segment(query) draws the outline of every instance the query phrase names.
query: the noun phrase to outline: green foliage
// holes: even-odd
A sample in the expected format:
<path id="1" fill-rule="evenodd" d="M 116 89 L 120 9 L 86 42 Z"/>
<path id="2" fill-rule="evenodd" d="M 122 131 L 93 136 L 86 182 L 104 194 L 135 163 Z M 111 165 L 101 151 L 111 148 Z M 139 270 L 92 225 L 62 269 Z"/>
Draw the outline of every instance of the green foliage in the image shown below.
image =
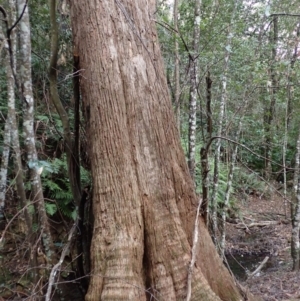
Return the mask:
<path id="1" fill-rule="evenodd" d="M 236 194 L 244 196 L 255 194 L 262 195 L 266 190 L 266 186 L 265 182 L 261 179 L 260 175 L 255 172 L 250 172 L 241 167 L 236 167 L 234 171 L 234 178 L 237 180 L 233 182 L 233 186 L 236 193 Z"/>
<path id="2" fill-rule="evenodd" d="M 64 156 L 60 159 L 58 158 L 42 163 L 47 167 L 43 172 L 41 176 L 45 195 L 47 198 L 52 200 L 52 202 L 46 202 L 46 210 L 49 215 L 53 215 L 59 210 L 65 216 L 69 218 L 76 219 L 76 209 L 74 204 L 70 185 L 68 177 L 66 157 Z M 82 168 L 81 173 L 83 183 L 86 184 L 90 181 L 89 173 Z"/>
<path id="3" fill-rule="evenodd" d="M 57 212 L 57 208 L 56 204 L 46 202 L 45 204 L 45 208 L 48 215 L 49 214 L 51 216 L 55 214 Z"/>
<path id="4" fill-rule="evenodd" d="M 38 232 L 39 228 L 39 225 L 37 223 L 33 223 L 32 226 L 32 231 L 34 232 Z"/>
<path id="5" fill-rule="evenodd" d="M 228 182 L 228 175 L 229 169 L 226 163 L 220 162 L 219 167 L 219 171 L 218 190 L 216 196 L 217 205 L 219 209 L 217 210 L 221 212 L 221 211 L 224 206 L 224 204 Z M 228 209 L 234 206 L 237 200 L 235 197 L 233 185 L 230 190 L 230 200 L 228 205 Z M 213 174 L 211 174 L 210 175 L 210 184 L 211 182 L 210 189 L 210 194 L 211 196 L 213 185 Z M 212 173 L 213 169 L 213 160 L 210 160 L 210 167 L 211 173 Z"/>

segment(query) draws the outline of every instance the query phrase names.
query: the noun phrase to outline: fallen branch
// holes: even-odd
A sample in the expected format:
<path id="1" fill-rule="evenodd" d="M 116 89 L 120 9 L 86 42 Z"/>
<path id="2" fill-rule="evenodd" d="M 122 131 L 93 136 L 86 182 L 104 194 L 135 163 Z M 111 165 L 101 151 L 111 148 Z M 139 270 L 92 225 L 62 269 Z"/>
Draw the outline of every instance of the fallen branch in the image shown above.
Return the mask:
<path id="1" fill-rule="evenodd" d="M 276 225 L 280 223 L 281 222 L 275 221 L 263 221 L 259 222 L 255 222 L 248 224 L 243 224 L 241 223 L 236 225 L 237 228 L 242 229 L 247 229 L 255 227 L 263 227 L 272 225 Z"/>
<path id="2" fill-rule="evenodd" d="M 75 222 L 70 232 L 69 233 L 67 242 L 62 252 L 59 260 L 57 264 L 54 265 L 51 271 L 49 278 L 48 286 L 46 295 L 45 300 L 45 301 L 49 301 L 51 300 L 51 296 L 52 288 L 54 284 L 55 277 L 57 273 L 58 270 L 62 264 L 66 255 L 70 248 L 70 246 L 72 239 L 74 233 L 77 228 L 77 222 Z"/>
<path id="3" fill-rule="evenodd" d="M 255 275 L 262 269 L 269 259 L 269 258 L 270 257 L 266 256 L 259 266 L 255 269 L 256 270 L 248 275 L 249 278 L 254 276 Z"/>

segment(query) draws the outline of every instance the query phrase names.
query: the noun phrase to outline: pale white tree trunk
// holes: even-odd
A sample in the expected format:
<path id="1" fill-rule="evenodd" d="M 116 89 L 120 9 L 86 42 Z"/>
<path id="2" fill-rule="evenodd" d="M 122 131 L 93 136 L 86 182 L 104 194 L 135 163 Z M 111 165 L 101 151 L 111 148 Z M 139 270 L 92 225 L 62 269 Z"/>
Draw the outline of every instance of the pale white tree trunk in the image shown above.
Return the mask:
<path id="1" fill-rule="evenodd" d="M 223 255 L 224 253 L 226 241 L 226 217 L 228 213 L 229 203 L 232 185 L 233 176 L 235 163 L 236 163 L 236 158 L 238 149 L 238 145 L 236 144 L 235 143 L 234 149 L 232 153 L 229 171 L 228 174 L 226 190 L 225 194 L 224 205 L 222 213 L 222 222 L 221 233 L 220 250 L 220 254 Z M 238 141 L 240 134 L 242 126 L 242 121 L 240 120 L 235 138 L 235 141 Z"/>
<path id="2" fill-rule="evenodd" d="M 16 115 L 15 102 L 15 78 L 14 74 L 16 74 L 15 70 L 16 52 L 16 44 L 15 37 L 16 39 L 15 29 L 10 32 L 10 50 L 7 39 L 5 42 L 5 48 L 7 56 L 6 65 L 7 90 L 8 100 L 7 99 L 8 106 L 8 119 L 10 130 L 10 138 L 12 149 L 14 161 L 14 166 L 16 183 L 16 187 L 21 207 L 24 207 L 26 203 L 26 195 L 24 185 L 24 174 L 22 166 L 21 154 L 20 147 L 18 127 Z M 15 8 L 15 0 L 9 0 L 10 13 L 8 17 L 8 23 L 12 24 L 16 21 Z M 29 237 L 32 232 L 32 224 L 30 215 L 25 207 L 24 212 L 25 221 Z"/>
<path id="3" fill-rule="evenodd" d="M 0 222 L 4 219 L 5 197 L 6 193 L 7 173 L 8 164 L 10 151 L 11 133 L 11 115 L 12 113 L 8 102 L 8 111 L 5 123 L 4 131 L 3 136 L 3 144 L 2 157 L 0 169 Z M 3 60 L 5 61 L 6 68 L 10 68 L 10 60 L 8 52 L 6 51 L 6 52 L 5 56 Z M 6 44 L 5 50 L 8 50 L 7 49 L 7 43 L 3 34 L 1 32 L 0 42 L 1 40 L 1 46 Z M 0 52 L 1 54 L 2 47 L 0 48 Z M 7 90 L 10 90 L 9 86 Z"/>
<path id="4" fill-rule="evenodd" d="M 295 158 L 294 174 L 293 185 L 293 190 L 291 206 L 292 230 L 291 249 L 291 253 L 293 260 L 293 270 L 299 270 L 300 266 L 300 243 L 299 239 L 300 231 L 300 178 L 299 180 L 300 172 L 300 130 L 299 132 L 297 142 L 297 150 Z M 286 130 L 285 137 L 285 150 L 286 148 L 286 144 L 288 128 L 289 113 L 289 109 L 293 96 L 293 91 L 291 87 L 292 81 L 291 71 L 289 71 L 288 82 L 288 101 L 286 109 L 286 122 L 285 126 Z M 290 70 L 293 70 L 295 62 L 296 62 L 298 53 L 298 38 L 295 46 L 291 61 Z M 284 160 L 284 188 L 286 192 L 286 174 L 285 157 Z M 297 24 L 297 39 L 300 35 L 300 24 Z"/>
<path id="5" fill-rule="evenodd" d="M 194 179 L 195 173 L 195 162 L 196 140 L 196 131 L 197 101 L 198 75 L 198 64 L 199 66 L 198 59 L 199 46 L 200 34 L 200 27 L 201 15 L 200 17 L 201 0 L 195 0 L 194 31 L 193 38 L 192 57 L 190 61 L 191 66 L 190 67 L 190 77 L 191 83 L 190 92 L 189 115 L 189 145 L 188 160 L 189 170 L 192 178 Z"/>
<path id="6" fill-rule="evenodd" d="M 39 225 L 41 233 L 43 247 L 46 255 L 50 263 L 53 256 L 53 252 L 52 239 L 48 219 L 46 213 L 43 191 L 40 175 L 42 168 L 39 164 L 35 143 L 34 122 L 34 101 L 32 88 L 31 67 L 31 51 L 30 28 L 28 6 L 27 6 L 19 23 L 20 39 L 20 81 L 22 88 L 23 116 L 23 130 L 24 142 L 27 158 L 27 163 L 29 168 L 31 185 L 31 200 L 37 204 L 37 212 L 39 220 Z M 17 5 L 18 15 L 20 16 L 23 12 L 26 1 L 24 0 L 18 0 Z"/>
<path id="7" fill-rule="evenodd" d="M 9 157 L 10 150 L 11 132 L 11 123 L 9 113 L 8 114 L 6 118 L 6 119 L 3 137 L 3 145 L 2 158 L 0 170 L 0 223 L 4 218 L 5 198 L 6 192 L 7 172 Z"/>
<path id="8" fill-rule="evenodd" d="M 287 172 L 286 159 L 287 143 L 288 141 L 288 124 L 289 116 L 288 110 L 289 104 L 291 100 L 291 96 L 290 85 L 288 88 L 288 98 L 286 102 L 285 114 L 284 129 L 284 133 L 282 151 L 282 155 L 283 175 L 283 188 L 284 204 L 285 218 L 287 218 L 287 180 L 286 176 Z"/>
<path id="9" fill-rule="evenodd" d="M 222 79 L 222 88 L 220 106 L 218 121 L 217 130 L 217 135 L 219 138 L 222 134 L 223 124 L 224 120 L 225 108 L 227 101 L 227 92 L 228 70 L 229 60 L 231 51 L 232 31 L 231 27 L 235 13 L 237 3 L 236 1 L 235 6 L 231 20 L 231 23 L 228 30 L 227 38 L 227 42 L 225 47 L 224 68 Z M 216 244 L 216 236 L 218 227 L 217 212 L 218 207 L 217 202 L 217 196 L 219 181 L 219 165 L 220 159 L 221 139 L 216 139 L 216 147 L 214 159 L 214 174 L 212 195 L 210 200 L 211 204 L 211 219 L 212 223 L 211 227 L 213 240 Z"/>
<path id="10" fill-rule="evenodd" d="M 277 74 L 275 69 L 277 53 L 278 33 L 278 16 L 274 16 L 273 21 L 273 34 L 271 38 L 272 48 L 272 60 L 270 68 L 270 73 L 271 87 L 267 87 L 271 96 L 271 100 L 269 106 L 266 110 L 265 115 L 265 175 L 266 179 L 270 179 L 272 173 L 271 156 L 272 158 L 273 140 L 273 131 L 272 126 L 275 113 L 275 108 L 277 96 L 278 84 Z"/>
<path id="11" fill-rule="evenodd" d="M 299 170 L 300 164 L 300 131 L 299 133 L 297 143 L 297 151 L 295 160 L 294 175 L 293 191 L 291 208 L 292 220 L 292 231 L 291 248 L 291 252 L 293 260 L 293 270 L 298 270 L 300 266 L 299 267 L 300 255 L 300 243 L 299 239 L 300 221 L 300 182 L 299 178 L 300 174 Z"/>

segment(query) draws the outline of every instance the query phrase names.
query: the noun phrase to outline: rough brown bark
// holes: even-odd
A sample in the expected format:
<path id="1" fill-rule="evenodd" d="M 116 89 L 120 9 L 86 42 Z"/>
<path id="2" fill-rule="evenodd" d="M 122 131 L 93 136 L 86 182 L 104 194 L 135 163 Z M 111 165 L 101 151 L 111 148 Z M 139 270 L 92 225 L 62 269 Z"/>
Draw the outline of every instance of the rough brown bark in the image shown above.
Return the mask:
<path id="1" fill-rule="evenodd" d="M 73 0 L 71 4 L 75 51 L 80 57 L 81 79 L 81 88 L 90 147 L 93 184 L 94 231 L 91 249 L 92 272 L 89 290 L 85 300 L 150 300 L 171 301 L 186 299 L 188 269 L 191 258 L 191 249 L 193 229 L 197 206 L 197 200 L 179 139 L 168 90 L 154 22 L 155 1 L 136 0 L 112 1 L 85 1 Z M 240 300 L 241 296 L 216 252 L 202 220 L 199 227 L 200 238 L 197 261 L 194 267 L 191 300 Z"/>

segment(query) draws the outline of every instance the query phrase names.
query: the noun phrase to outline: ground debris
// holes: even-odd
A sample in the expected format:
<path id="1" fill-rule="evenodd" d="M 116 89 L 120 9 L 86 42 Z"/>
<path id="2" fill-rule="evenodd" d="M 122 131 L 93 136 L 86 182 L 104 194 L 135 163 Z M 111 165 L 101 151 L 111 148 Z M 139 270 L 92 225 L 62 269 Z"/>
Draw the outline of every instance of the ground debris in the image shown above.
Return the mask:
<path id="1" fill-rule="evenodd" d="M 240 204 L 239 209 L 240 217 L 236 224 L 231 223 L 227 223 L 227 245 L 226 250 L 227 258 L 235 258 L 230 261 L 235 262 L 243 276 L 234 272 L 243 286 L 249 289 L 250 292 L 266 301 L 287 301 L 300 300 L 300 274 L 291 271 L 292 263 L 290 252 L 291 224 L 290 220 L 286 216 L 286 211 L 290 208 L 285 208 L 283 200 L 277 196 L 267 199 L 250 196 L 248 201 Z M 270 257 L 258 273 L 252 277 L 248 277 L 262 262 L 266 256 Z"/>

